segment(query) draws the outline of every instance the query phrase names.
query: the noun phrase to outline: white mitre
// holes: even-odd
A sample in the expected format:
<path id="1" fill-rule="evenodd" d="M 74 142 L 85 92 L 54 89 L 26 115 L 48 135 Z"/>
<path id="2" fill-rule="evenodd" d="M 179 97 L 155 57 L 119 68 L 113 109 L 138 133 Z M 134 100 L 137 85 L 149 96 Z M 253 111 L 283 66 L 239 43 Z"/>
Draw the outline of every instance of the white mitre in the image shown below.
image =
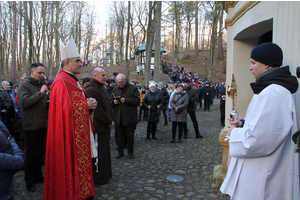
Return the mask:
<path id="1" fill-rule="evenodd" d="M 60 48 L 61 56 L 61 60 L 64 60 L 68 58 L 80 57 L 80 55 L 77 48 L 74 40 L 72 36 L 71 37 L 67 45 L 65 46 L 61 40 L 60 41 Z"/>

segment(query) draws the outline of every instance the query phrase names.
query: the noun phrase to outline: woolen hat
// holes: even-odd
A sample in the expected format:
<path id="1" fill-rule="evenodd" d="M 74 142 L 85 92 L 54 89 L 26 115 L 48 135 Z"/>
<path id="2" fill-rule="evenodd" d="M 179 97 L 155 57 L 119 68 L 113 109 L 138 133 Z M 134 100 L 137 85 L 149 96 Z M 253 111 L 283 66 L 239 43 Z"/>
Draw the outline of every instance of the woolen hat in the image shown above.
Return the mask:
<path id="1" fill-rule="evenodd" d="M 110 83 L 114 82 L 115 84 L 115 80 L 113 79 L 109 79 L 108 83 L 110 84 Z"/>
<path id="2" fill-rule="evenodd" d="M 156 86 L 154 83 L 150 83 L 149 88 L 153 87 L 157 87 Z"/>
<path id="3" fill-rule="evenodd" d="M 87 82 L 90 82 L 91 80 L 91 78 L 87 77 L 83 79 L 82 85 L 83 85 Z"/>
<path id="4" fill-rule="evenodd" d="M 190 79 L 186 78 L 185 78 L 183 82 L 186 83 L 190 83 L 191 82 Z"/>
<path id="5" fill-rule="evenodd" d="M 274 43 L 269 42 L 267 43 L 263 43 L 258 46 L 257 46 L 252 50 L 250 58 L 261 63 L 274 67 L 279 67 L 282 65 L 283 55 L 282 49 L 276 44 Z"/>
<path id="6" fill-rule="evenodd" d="M 164 83 L 162 82 L 157 83 L 159 84 L 163 87 L 164 87 Z"/>

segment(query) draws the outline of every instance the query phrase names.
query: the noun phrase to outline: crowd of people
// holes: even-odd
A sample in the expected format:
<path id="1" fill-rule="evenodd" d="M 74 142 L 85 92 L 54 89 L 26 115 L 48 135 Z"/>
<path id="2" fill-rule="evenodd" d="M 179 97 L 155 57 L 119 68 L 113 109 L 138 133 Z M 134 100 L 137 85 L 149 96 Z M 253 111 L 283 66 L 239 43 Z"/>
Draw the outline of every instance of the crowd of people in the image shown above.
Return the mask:
<path id="1" fill-rule="evenodd" d="M 195 110 L 209 112 L 215 98 L 220 99 L 220 125 L 225 126 L 225 104 L 226 88 L 225 83 L 211 83 L 181 67 L 173 66 L 169 72 L 171 80 L 167 83 L 150 81 L 144 86 L 133 80 L 129 81 L 124 74 L 117 74 L 115 78 L 109 79 L 104 69 L 96 67 L 92 72 L 90 77 L 84 78 L 81 85 L 76 75 L 81 73 L 82 61 L 72 37 L 67 46 L 61 46 L 61 53 L 62 61 L 60 70 L 55 80 L 48 79 L 45 73 L 45 68 L 42 63 L 36 62 L 31 64 L 30 74 L 23 74 L 19 85 L 13 86 L 9 81 L 2 81 L 0 92 L 1 119 L 0 128 L 0 199 L 12 199 L 17 186 L 12 175 L 19 170 L 25 170 L 25 176 L 26 188 L 28 192 L 36 191 L 35 184 L 44 183 L 43 199 L 93 199 L 95 184 L 107 184 L 113 175 L 111 165 L 110 142 L 111 130 L 115 135 L 116 149 L 118 153 L 115 159 L 122 159 L 126 147 L 129 160 L 134 158 L 134 135 L 136 128 L 141 121 L 147 122 L 147 129 L 146 140 L 156 140 L 157 126 L 161 119 L 165 127 L 170 125 L 170 143 L 182 143 L 184 138 L 188 138 L 187 120 L 188 115 L 192 121 L 196 140 L 202 138 Z M 281 109 L 282 113 L 289 119 L 290 127 L 279 126 L 280 122 L 276 119 L 278 129 L 272 128 L 272 133 L 276 133 L 276 137 L 280 138 L 281 143 L 271 136 L 266 138 L 263 126 L 258 119 L 269 122 L 268 116 L 275 118 L 275 114 L 271 116 L 266 113 L 272 111 L 254 102 L 257 106 L 250 109 L 245 119 L 233 121 L 229 120 L 229 133 L 231 137 L 230 146 L 231 162 L 227 176 L 220 190 L 239 199 L 244 199 L 243 191 L 247 191 L 248 195 L 252 194 L 252 188 L 244 184 L 249 178 L 247 171 L 253 172 L 252 165 L 258 169 L 265 169 L 266 162 L 260 159 L 265 157 L 271 161 L 284 155 L 285 163 L 291 163 L 295 158 L 289 152 L 291 142 L 282 133 L 290 134 L 294 119 L 290 115 L 289 110 L 294 110 L 291 98 L 288 98 L 290 109 Z M 277 60 L 275 67 L 270 67 L 274 63 L 267 59 L 261 58 L 256 51 L 263 51 L 259 48 L 251 53 L 251 69 L 256 77 L 263 81 L 265 77 L 273 75 L 281 61 Z M 291 97 L 289 92 L 294 93 L 298 87 L 290 85 L 295 84 L 295 78 L 289 78 L 289 85 L 283 84 L 288 90 L 280 86 L 274 86 L 271 81 L 268 86 L 257 82 L 252 85 L 255 94 L 265 93 L 264 88 L 273 87 L 268 93 L 280 92 L 282 98 Z M 269 175 L 265 184 L 270 192 L 275 186 L 271 178 L 283 180 L 281 175 Z M 277 107 L 283 108 L 282 102 L 263 96 L 253 101 L 262 102 L 271 101 L 276 103 Z M 285 167 L 275 160 L 272 169 L 284 174 Z M 286 195 L 284 199 L 295 199 L 299 192 L 292 195 L 286 187 Z M 267 63 L 259 67 L 268 66 L 263 70 L 257 70 L 257 62 Z M 269 140 L 264 143 L 256 140 L 252 140 L 250 136 Z M 263 177 L 253 176 L 258 178 L 250 182 L 254 187 L 258 187 L 255 183 Z M 240 175 L 239 188 L 235 179 L 238 171 Z M 25 154 L 19 149 L 23 144 L 26 148 Z M 294 174 L 296 167 L 288 169 L 290 174 Z M 295 180 L 290 178 L 290 186 L 295 185 Z M 236 163 L 241 163 L 245 165 L 236 169 Z M 263 196 L 251 195 L 257 199 L 264 199 Z M 264 116 L 256 117 L 254 115 L 265 112 Z M 283 72 L 288 77 L 292 77 L 282 68 Z M 41 170 L 44 163 L 45 169 L 44 174 Z M 277 47 L 271 45 L 270 49 L 274 48 L 279 51 Z M 257 114 L 256 107 L 262 111 Z M 263 147 L 264 151 L 259 150 Z"/>
<path id="2" fill-rule="evenodd" d="M 204 111 L 209 111 L 209 107 L 212 103 L 214 98 L 221 96 L 215 92 L 220 85 L 209 85 L 207 81 L 202 87 L 202 81 L 196 77 L 193 81 L 186 77 L 175 83 L 167 83 L 150 81 L 147 85 L 141 87 L 137 81 L 128 81 L 124 74 L 118 74 L 114 79 L 108 79 L 105 71 L 101 68 L 95 68 L 90 77 L 83 78 L 81 85 L 75 75 L 80 73 L 80 62 L 67 58 L 62 63 L 62 70 L 54 81 L 45 75 L 45 69 L 43 64 L 39 62 L 31 63 L 30 74 L 22 74 L 20 84 L 15 86 L 10 82 L 2 80 L 2 86 L 0 90 L 1 114 L 1 121 L 6 133 L 15 140 L 6 140 L 10 142 L 16 142 L 15 148 L 17 152 L 18 146 L 23 146 L 26 150 L 26 156 L 21 153 L 19 159 L 23 159 L 23 165 L 18 169 L 25 169 L 25 177 L 26 187 L 29 192 L 34 192 L 36 189 L 34 184 L 48 182 L 44 185 L 45 189 L 44 197 L 51 199 L 53 194 L 58 195 L 57 188 L 62 188 L 66 186 L 66 182 L 59 181 L 60 186 L 50 184 L 57 181 L 53 173 L 60 174 L 59 176 L 76 172 L 72 164 L 64 165 L 70 162 L 71 155 L 75 154 L 76 148 L 72 149 L 71 145 L 75 138 L 73 131 L 83 132 L 75 127 L 68 128 L 62 124 L 73 124 L 79 119 L 72 119 L 71 113 L 79 114 L 77 110 L 72 110 L 73 104 L 71 99 L 75 98 L 73 88 L 83 92 L 76 94 L 87 101 L 86 106 L 75 105 L 86 115 L 78 118 L 86 118 L 84 135 L 88 136 L 92 145 L 86 157 L 91 156 L 92 165 L 87 166 L 88 175 L 93 176 L 93 184 L 106 184 L 112 176 L 110 149 L 110 132 L 114 130 L 116 146 L 118 153 L 117 159 L 123 158 L 125 146 L 128 150 L 128 155 L 130 159 L 134 158 L 134 132 L 139 121 L 147 121 L 147 134 L 146 139 L 156 139 L 157 125 L 160 119 L 166 127 L 171 121 L 171 143 L 175 142 L 177 127 L 179 131 L 178 138 L 179 143 L 183 142 L 182 138 L 188 138 L 187 123 L 187 115 L 191 118 L 195 132 L 195 138 L 204 138 L 200 133 L 195 112 L 198 108 L 202 110 L 202 100 L 204 100 Z M 45 163 L 45 178 L 41 168 Z M 68 151 L 65 155 L 57 152 Z M 223 82 L 221 86 L 225 90 Z M 80 165 L 75 161 L 74 165 Z M 71 179 L 77 178 L 71 175 Z M 64 110 L 69 110 L 66 114 Z M 55 162 L 60 160 L 65 162 Z M 94 193 L 91 188 L 90 193 Z"/>

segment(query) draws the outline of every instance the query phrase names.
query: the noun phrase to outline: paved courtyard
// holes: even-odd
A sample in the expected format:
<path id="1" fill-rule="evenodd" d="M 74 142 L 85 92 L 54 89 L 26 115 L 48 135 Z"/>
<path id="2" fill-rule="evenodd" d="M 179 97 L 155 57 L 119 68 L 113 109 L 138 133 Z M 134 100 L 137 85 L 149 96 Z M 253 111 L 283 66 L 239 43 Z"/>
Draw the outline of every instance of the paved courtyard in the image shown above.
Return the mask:
<path id="1" fill-rule="evenodd" d="M 116 158 L 115 142 L 112 131 L 111 140 L 111 151 L 112 171 L 113 175 L 108 184 L 100 185 L 96 185 L 94 199 L 123 200 L 157 200 L 161 199 L 166 200 L 180 199 L 185 200 L 198 200 L 229 199 L 228 196 L 220 193 L 219 189 L 212 189 L 212 173 L 215 165 L 220 165 L 222 161 L 222 148 L 218 141 L 219 134 L 222 128 L 220 124 L 219 107 L 219 99 L 215 99 L 214 104 L 211 108 L 210 112 L 204 112 L 198 109 L 196 112 L 201 134 L 205 137 L 202 139 L 195 139 L 195 135 L 191 120 L 188 115 L 188 138 L 183 140 L 183 143 L 170 143 L 171 139 L 171 123 L 167 126 L 163 126 L 163 115 L 159 124 L 157 136 L 158 140 L 149 140 L 145 142 L 147 122 L 139 122 L 135 134 L 134 159 L 129 159 L 125 148 L 125 156 L 118 160 Z M 37 192 L 31 193 L 27 192 L 24 180 L 24 170 L 14 175 L 19 186 L 19 192 L 14 199 L 23 200 L 31 199 L 36 200 L 42 199 L 43 189 L 43 184 L 36 184 Z M 171 175 L 177 175 L 182 177 L 184 181 L 175 183 L 169 181 L 165 178 Z"/>

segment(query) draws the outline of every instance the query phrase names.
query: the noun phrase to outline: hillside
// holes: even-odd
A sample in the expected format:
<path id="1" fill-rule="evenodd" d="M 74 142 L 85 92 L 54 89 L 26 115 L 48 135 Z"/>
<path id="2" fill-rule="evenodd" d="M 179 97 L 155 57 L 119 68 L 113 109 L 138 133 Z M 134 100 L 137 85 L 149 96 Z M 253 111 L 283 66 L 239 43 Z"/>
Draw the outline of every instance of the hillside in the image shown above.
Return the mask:
<path id="1" fill-rule="evenodd" d="M 207 51 L 199 51 L 197 56 L 195 51 L 190 52 L 190 57 L 184 59 L 176 65 L 181 66 L 193 73 L 199 75 L 200 77 L 204 77 L 205 71 L 205 57 L 208 58 L 209 54 Z M 216 60 L 212 75 L 212 82 L 225 82 L 226 76 L 224 72 L 223 65 L 223 61 Z M 124 73 L 125 75 L 125 62 L 122 62 L 119 66 L 115 65 L 109 67 L 105 66 L 102 68 L 106 71 L 108 78 L 113 78 L 113 72 Z M 129 69 L 130 76 L 128 80 L 135 80 L 141 83 L 143 82 L 143 75 L 136 75 L 136 68 L 134 60 L 130 60 L 130 64 Z M 86 77 L 91 77 L 92 70 L 97 66 L 94 65 L 90 66 L 86 66 L 82 68 L 81 73 L 77 76 L 80 82 Z M 172 58 L 172 55 L 167 54 L 162 56 L 165 60 L 175 66 L 175 62 Z M 165 82 L 163 83 L 168 83 L 170 79 L 168 74 L 160 74 L 160 81 Z M 18 83 L 20 80 L 20 76 L 22 75 L 22 71 L 20 71 L 16 74 Z M 53 72 L 53 76 L 54 78 L 58 69 L 54 67 Z M 46 75 L 49 75 L 50 69 L 46 67 Z M 10 75 L 6 75 L 5 79 L 9 80 Z"/>

